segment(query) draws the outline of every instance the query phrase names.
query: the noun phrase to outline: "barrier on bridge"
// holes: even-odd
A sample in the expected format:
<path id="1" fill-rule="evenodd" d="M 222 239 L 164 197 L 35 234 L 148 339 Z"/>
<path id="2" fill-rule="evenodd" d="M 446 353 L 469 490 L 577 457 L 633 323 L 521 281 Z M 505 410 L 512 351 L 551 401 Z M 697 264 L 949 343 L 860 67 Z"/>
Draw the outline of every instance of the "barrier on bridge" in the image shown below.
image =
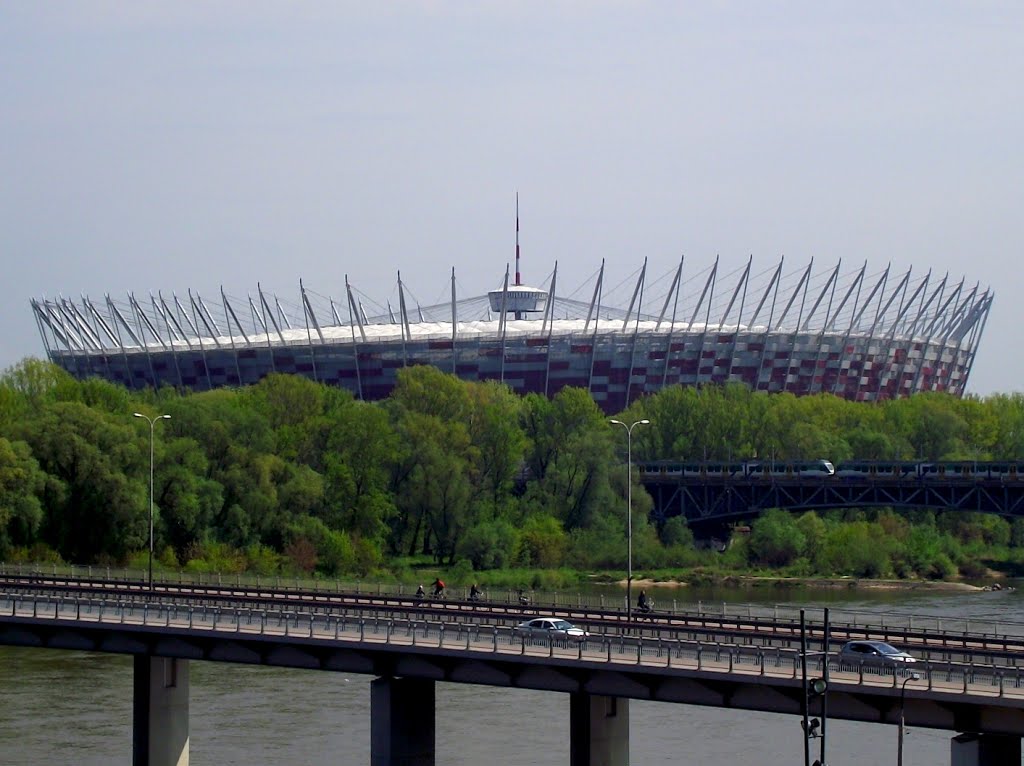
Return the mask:
<path id="1" fill-rule="evenodd" d="M 663 637 L 657 628 L 631 628 L 632 632 L 604 632 L 577 639 L 548 640 L 535 636 L 519 636 L 511 626 L 486 624 L 468 619 L 430 619 L 352 614 L 345 610 L 335 613 L 307 609 L 254 609 L 242 606 L 195 606 L 167 603 L 8 594 L 0 595 L 0 625 L 9 620 L 133 626 L 139 629 L 179 629 L 207 634 L 248 635 L 348 644 L 372 644 L 444 649 L 493 655 L 530 655 L 592 663 L 627 663 L 681 670 L 798 678 L 800 651 L 790 647 Z M 922 678 L 907 680 L 907 668 L 841 662 L 832 654 L 829 659 L 832 682 L 894 687 L 905 681 L 908 687 L 950 694 L 992 694 L 1024 697 L 1021 667 L 934 659 L 916 663 L 913 668 Z M 823 657 L 819 653 L 810 660 L 820 672 Z"/>

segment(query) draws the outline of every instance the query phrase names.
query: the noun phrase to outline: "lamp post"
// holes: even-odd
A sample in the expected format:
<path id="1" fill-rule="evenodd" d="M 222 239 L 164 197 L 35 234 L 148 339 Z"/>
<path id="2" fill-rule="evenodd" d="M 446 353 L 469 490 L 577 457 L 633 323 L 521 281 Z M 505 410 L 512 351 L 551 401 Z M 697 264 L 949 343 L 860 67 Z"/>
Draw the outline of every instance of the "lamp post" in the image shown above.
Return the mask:
<path id="1" fill-rule="evenodd" d="M 609 422 L 623 427 L 627 433 L 627 535 L 628 547 L 627 570 L 627 621 L 631 621 L 632 600 L 631 595 L 632 567 L 632 557 L 631 490 L 631 435 L 633 428 L 639 425 L 645 425 L 651 422 L 647 419 L 641 419 L 628 425 L 621 421 L 610 418 Z"/>
<path id="2" fill-rule="evenodd" d="M 915 672 L 909 675 L 903 682 L 901 687 L 899 716 L 898 751 L 897 766 L 903 766 L 903 751 L 905 720 L 904 717 L 905 692 L 907 683 L 911 681 L 918 681 L 921 676 Z"/>
<path id="3" fill-rule="evenodd" d="M 145 419 L 150 425 L 151 434 L 150 443 L 150 465 L 149 542 L 148 567 L 148 580 L 149 590 L 153 589 L 153 563 L 154 541 L 154 516 L 153 512 L 154 502 L 154 444 L 155 424 L 157 420 L 170 419 L 170 415 L 164 414 L 151 418 L 141 413 L 136 412 L 133 416 Z"/>

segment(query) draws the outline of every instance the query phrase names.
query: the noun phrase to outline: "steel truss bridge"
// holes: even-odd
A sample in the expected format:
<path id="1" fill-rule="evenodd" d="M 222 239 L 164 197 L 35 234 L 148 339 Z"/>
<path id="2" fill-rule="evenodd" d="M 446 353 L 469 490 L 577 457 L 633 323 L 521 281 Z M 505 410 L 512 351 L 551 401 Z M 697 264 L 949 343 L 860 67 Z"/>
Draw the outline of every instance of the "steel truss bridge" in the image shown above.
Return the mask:
<path id="1" fill-rule="evenodd" d="M 653 516 L 659 519 L 682 515 L 691 524 L 737 521 L 755 517 L 765 510 L 773 508 L 794 511 L 858 508 L 933 509 L 991 513 L 1011 517 L 1024 516 L 1024 482 L 1005 482 L 981 479 L 952 479 L 932 481 L 915 477 L 903 479 L 873 480 L 869 478 L 829 477 L 756 478 L 642 475 L 640 480 L 654 501 Z"/>

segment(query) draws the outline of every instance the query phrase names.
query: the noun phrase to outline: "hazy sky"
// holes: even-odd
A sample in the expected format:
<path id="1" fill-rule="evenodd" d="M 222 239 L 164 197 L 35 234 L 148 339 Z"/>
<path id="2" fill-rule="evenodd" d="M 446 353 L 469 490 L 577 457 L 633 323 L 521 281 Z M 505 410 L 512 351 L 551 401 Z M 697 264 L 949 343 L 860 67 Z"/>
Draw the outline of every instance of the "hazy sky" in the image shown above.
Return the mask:
<path id="1" fill-rule="evenodd" d="M 647 256 L 652 274 L 664 274 L 684 253 L 695 271 L 719 256 L 727 273 L 753 255 L 762 269 L 777 261 L 856 264 L 952 274 L 995 289 L 995 302 L 968 389 L 978 394 L 1024 389 L 1024 356 L 1019 352 L 1024 228 L 1024 3 L 1016 2 L 469 2 L 57 2 L 9 0 L 0 7 L 0 366 L 45 353 L 28 303 L 31 297 L 198 291 L 243 296 L 259 283 L 295 303 L 299 278 L 319 293 L 343 296 L 344 276 L 380 302 L 394 295 L 397 270 L 423 304 L 445 299 L 451 266 L 466 296 L 497 287 L 514 249 L 514 193 L 520 192 L 524 279 L 539 283 L 559 260 L 559 287 L 583 284 L 606 257 L 612 283 L 633 273 Z"/>

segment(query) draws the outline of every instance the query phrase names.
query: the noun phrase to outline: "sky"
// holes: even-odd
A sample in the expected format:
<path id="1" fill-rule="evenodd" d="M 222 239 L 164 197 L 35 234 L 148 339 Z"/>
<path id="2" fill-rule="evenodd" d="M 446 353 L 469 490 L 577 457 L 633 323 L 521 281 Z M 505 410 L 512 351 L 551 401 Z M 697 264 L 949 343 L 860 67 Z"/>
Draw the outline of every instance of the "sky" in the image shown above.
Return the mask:
<path id="1" fill-rule="evenodd" d="M 657 2 L 596 0 L 528 2 L 270 2 L 227 0 L 198 3 L 13 0 L 0 7 L 0 369 L 46 353 L 29 305 L 30 298 L 169 293 L 243 296 L 261 286 L 297 304 L 300 281 L 320 294 L 343 297 L 345 276 L 364 295 L 395 303 L 397 273 L 423 305 L 446 300 L 454 267 L 461 296 L 497 288 L 515 249 L 515 195 L 519 194 L 523 281 L 541 283 L 558 260 L 559 286 L 582 285 L 606 259 L 609 284 L 630 277 L 647 257 L 651 274 L 667 274 L 685 253 L 687 269 L 704 269 L 720 256 L 724 273 L 742 267 L 750 255 L 762 270 L 778 262 L 845 264 L 933 273 L 993 288 L 996 296 L 967 390 L 978 395 L 1024 390 L 1024 355 L 1017 350 L 1021 311 L 1024 178 L 1024 4 L 1017 2 Z"/>

